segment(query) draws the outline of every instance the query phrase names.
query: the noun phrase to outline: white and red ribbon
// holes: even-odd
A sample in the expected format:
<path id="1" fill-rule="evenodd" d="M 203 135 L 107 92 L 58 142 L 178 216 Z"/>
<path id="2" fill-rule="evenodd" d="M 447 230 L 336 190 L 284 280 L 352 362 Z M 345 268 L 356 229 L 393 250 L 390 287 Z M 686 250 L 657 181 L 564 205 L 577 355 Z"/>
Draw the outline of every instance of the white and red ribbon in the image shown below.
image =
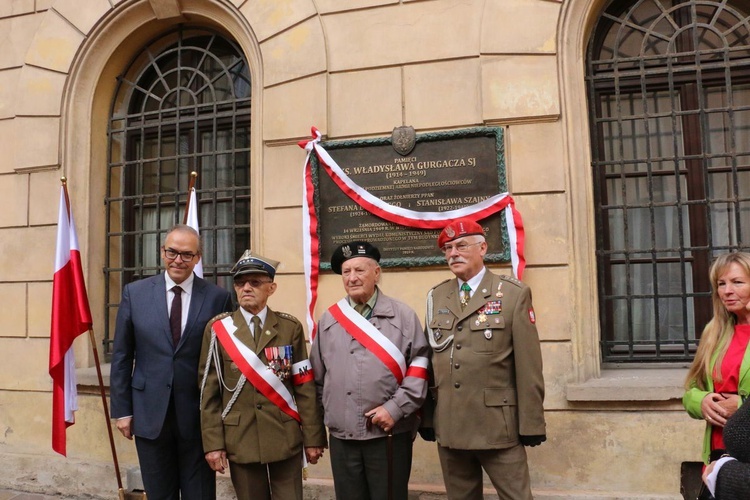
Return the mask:
<path id="1" fill-rule="evenodd" d="M 250 383 L 268 399 L 281 409 L 285 413 L 301 423 L 301 418 L 298 412 L 296 404 L 291 394 L 286 387 L 267 365 L 248 347 L 240 341 L 234 334 L 237 329 L 233 322 L 232 317 L 230 316 L 214 322 L 212 328 L 220 342 L 231 358 Z"/>
<path id="2" fill-rule="evenodd" d="M 523 253 L 524 241 L 524 232 L 521 214 L 516 210 L 513 199 L 507 192 L 498 194 L 470 206 L 443 212 L 420 212 L 389 204 L 374 196 L 358 185 L 340 168 L 336 162 L 320 144 L 323 135 L 313 126 L 311 140 L 299 142 L 299 146 L 307 151 L 303 175 L 303 249 L 308 306 L 307 321 L 312 340 L 316 333 L 313 317 L 316 300 L 319 270 L 319 245 L 317 229 L 318 223 L 313 200 L 312 168 L 310 158 L 314 152 L 323 168 L 341 190 L 356 203 L 369 212 L 383 219 L 402 226 L 423 229 L 441 229 L 455 219 L 466 217 L 481 220 L 501 210 L 505 211 L 506 224 L 509 235 L 511 262 L 514 274 L 520 280 L 526 265 Z"/>
<path id="3" fill-rule="evenodd" d="M 292 365 L 292 380 L 294 385 L 297 386 L 314 380 L 314 373 L 310 361 L 306 359 L 296 363 Z"/>
<path id="4" fill-rule="evenodd" d="M 400 386 L 405 377 L 413 377 L 428 380 L 428 358 L 419 356 L 414 358 L 407 368 L 405 357 L 397 346 L 364 317 L 351 307 L 346 297 L 330 307 L 329 311 L 336 320 L 349 334 L 377 357 L 392 373 Z"/>

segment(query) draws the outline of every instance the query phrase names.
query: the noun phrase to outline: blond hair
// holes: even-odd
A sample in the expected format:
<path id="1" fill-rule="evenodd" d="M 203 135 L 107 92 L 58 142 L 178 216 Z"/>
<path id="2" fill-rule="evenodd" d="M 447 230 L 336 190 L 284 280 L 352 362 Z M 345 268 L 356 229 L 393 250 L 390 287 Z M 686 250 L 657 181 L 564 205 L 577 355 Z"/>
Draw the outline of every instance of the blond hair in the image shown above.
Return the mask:
<path id="1" fill-rule="evenodd" d="M 725 273 L 732 264 L 738 264 L 749 278 L 750 276 L 750 253 L 742 252 L 733 252 L 720 255 L 713 263 L 709 272 L 709 277 L 712 288 L 713 317 L 705 327 L 702 333 L 696 354 L 687 375 L 685 385 L 687 389 L 695 387 L 701 390 L 708 390 L 708 381 L 711 376 L 711 358 L 716 358 L 715 366 L 720 366 L 731 342 L 736 322 L 736 316 L 725 308 L 718 294 L 718 278 Z M 715 370 L 718 380 L 722 380 L 720 370 Z"/>

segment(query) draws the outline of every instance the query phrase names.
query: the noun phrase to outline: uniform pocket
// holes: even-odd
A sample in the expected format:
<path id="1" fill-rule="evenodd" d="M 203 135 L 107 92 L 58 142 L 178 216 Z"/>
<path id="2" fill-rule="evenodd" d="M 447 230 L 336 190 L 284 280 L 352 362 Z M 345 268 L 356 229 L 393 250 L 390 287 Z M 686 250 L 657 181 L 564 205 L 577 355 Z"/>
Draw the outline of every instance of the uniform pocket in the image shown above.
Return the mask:
<path id="1" fill-rule="evenodd" d="M 488 435 L 487 440 L 489 444 L 502 444 L 517 441 L 518 437 L 517 408 L 517 401 L 516 390 L 513 388 L 486 388 L 484 391 L 484 401 L 489 413 L 489 417 L 488 422 L 494 422 L 488 426 Z"/>

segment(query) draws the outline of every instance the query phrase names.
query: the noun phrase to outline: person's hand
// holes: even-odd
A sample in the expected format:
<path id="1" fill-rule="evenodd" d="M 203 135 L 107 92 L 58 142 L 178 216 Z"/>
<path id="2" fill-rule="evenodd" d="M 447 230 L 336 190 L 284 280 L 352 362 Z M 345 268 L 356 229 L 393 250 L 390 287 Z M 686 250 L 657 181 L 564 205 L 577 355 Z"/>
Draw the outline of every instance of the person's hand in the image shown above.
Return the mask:
<path id="1" fill-rule="evenodd" d="M 228 462 L 225 450 L 215 450 L 205 454 L 205 458 L 211 469 L 224 475 L 226 469 L 228 466 Z"/>
<path id="2" fill-rule="evenodd" d="M 375 425 L 381 428 L 385 432 L 387 433 L 391 431 L 395 425 L 395 422 L 389 412 L 382 406 L 379 406 L 365 413 L 365 417 L 367 417 L 367 422 L 368 430 L 370 425 Z"/>
<path id="3" fill-rule="evenodd" d="M 124 437 L 130 440 L 134 439 L 133 438 L 132 431 L 132 423 L 133 417 L 127 417 L 121 418 L 116 420 L 116 427 Z"/>
<path id="4" fill-rule="evenodd" d="M 737 400 L 730 401 L 731 398 L 719 393 L 710 393 L 705 396 L 701 402 L 701 411 L 704 418 L 709 424 L 723 427 L 726 423 L 726 419 L 736 410 Z M 726 406 L 730 406 L 734 403 L 734 408 L 731 412 Z"/>
<path id="5" fill-rule="evenodd" d="M 519 435 L 519 439 L 522 445 L 532 447 L 540 445 L 542 442 L 546 441 L 546 435 Z"/>
<path id="6" fill-rule="evenodd" d="M 312 464 L 316 464 L 320 458 L 322 458 L 324 451 L 324 447 L 305 447 L 305 451 L 307 462 Z"/>
<path id="7" fill-rule="evenodd" d="M 724 417 L 728 420 L 739 408 L 741 404 L 741 400 L 739 395 L 735 394 L 731 394 L 721 393 L 726 398 L 719 403 L 724 411 Z"/>

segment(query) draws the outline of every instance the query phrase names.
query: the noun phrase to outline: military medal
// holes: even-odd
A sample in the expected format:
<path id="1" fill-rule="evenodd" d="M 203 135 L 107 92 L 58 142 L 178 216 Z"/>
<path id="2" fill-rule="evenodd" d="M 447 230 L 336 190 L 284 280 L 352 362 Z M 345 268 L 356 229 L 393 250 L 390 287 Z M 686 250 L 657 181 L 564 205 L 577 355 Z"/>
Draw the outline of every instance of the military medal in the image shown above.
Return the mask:
<path id="1" fill-rule="evenodd" d="M 477 320 L 477 325 L 481 323 L 482 323 L 486 322 L 487 318 L 486 314 L 483 312 L 479 314 Z"/>
<path id="2" fill-rule="evenodd" d="M 491 340 L 492 336 L 492 330 L 490 329 L 486 329 L 484 332 L 484 336 L 487 340 Z"/>
<path id="3" fill-rule="evenodd" d="M 292 364 L 292 345 L 284 345 L 282 346 L 266 347 L 264 350 L 266 358 L 268 361 L 268 366 L 281 381 L 285 381 L 290 377 Z"/>
<path id="4" fill-rule="evenodd" d="M 438 341 L 442 338 L 442 333 L 439 328 L 434 332 L 434 338 L 437 342 Z"/>
<path id="5" fill-rule="evenodd" d="M 501 281 L 498 285 L 496 294 L 495 294 L 497 298 L 502 298 L 503 296 L 503 294 L 501 290 L 503 282 Z"/>

